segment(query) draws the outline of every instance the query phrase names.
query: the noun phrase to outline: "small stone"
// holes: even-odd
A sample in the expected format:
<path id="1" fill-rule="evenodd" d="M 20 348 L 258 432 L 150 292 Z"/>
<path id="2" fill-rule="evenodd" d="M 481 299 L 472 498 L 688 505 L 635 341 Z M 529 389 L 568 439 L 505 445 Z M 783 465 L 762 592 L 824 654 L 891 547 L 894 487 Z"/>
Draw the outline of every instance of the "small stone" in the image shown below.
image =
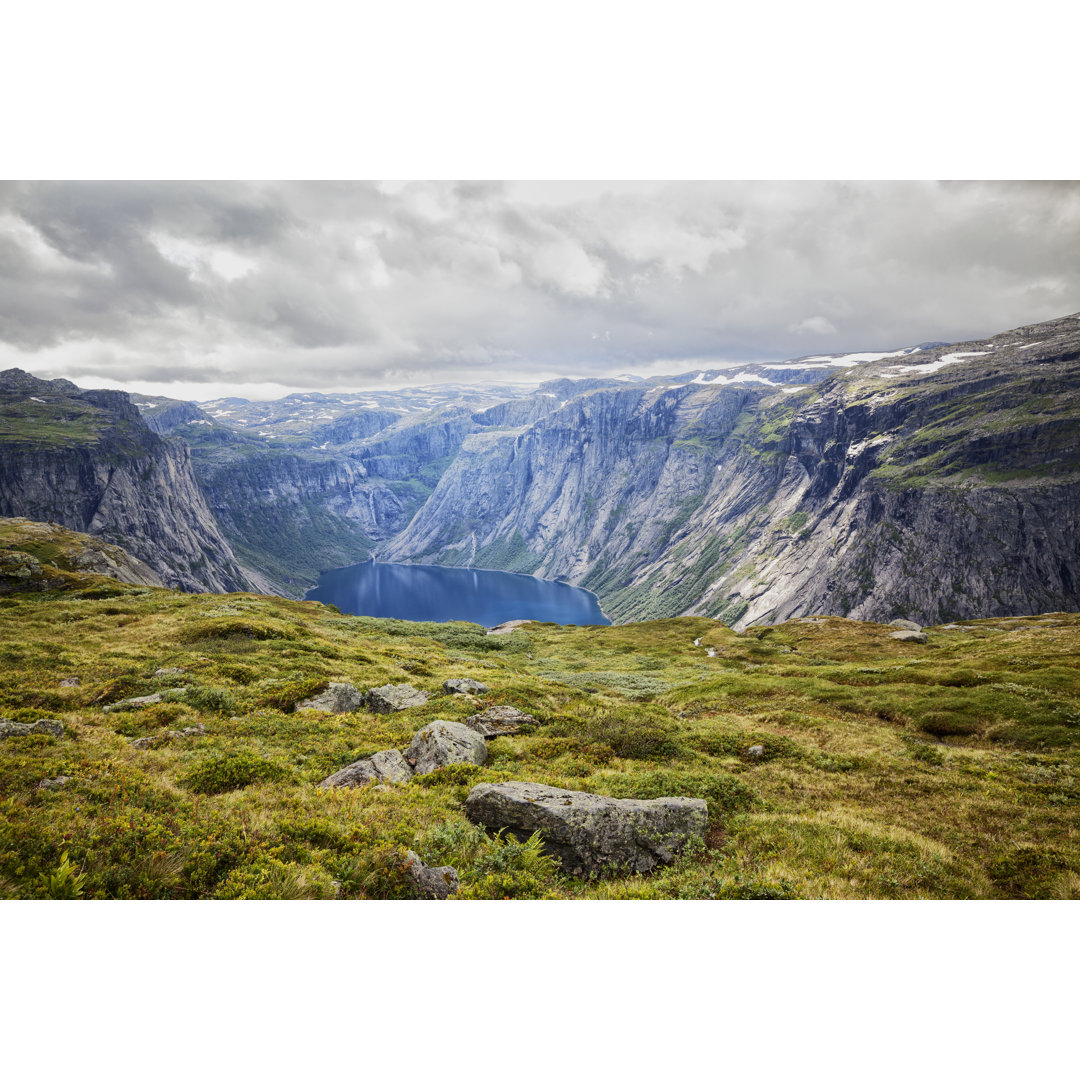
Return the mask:
<path id="1" fill-rule="evenodd" d="M 412 881 L 417 896 L 421 899 L 444 900 L 458 891 L 459 877 L 456 870 L 450 866 L 434 867 L 427 867 L 415 852 L 408 850 L 405 866 L 406 870 Z"/>
<path id="2" fill-rule="evenodd" d="M 37 785 L 37 790 L 52 790 L 61 788 L 72 779 L 70 776 L 63 775 L 55 777 L 44 779 Z"/>
<path id="3" fill-rule="evenodd" d="M 149 695 L 125 699 L 103 707 L 103 712 L 108 713 L 114 712 L 129 711 L 145 708 L 163 701 L 161 692 Z"/>
<path id="4" fill-rule="evenodd" d="M 917 631 L 921 631 L 922 627 L 919 623 L 905 619 L 894 619 L 888 624 L 902 630 Z"/>
<path id="5" fill-rule="evenodd" d="M 357 710 L 363 702 L 363 697 L 358 689 L 351 684 L 343 682 L 331 682 L 327 691 L 295 704 L 294 712 L 319 711 L 338 714 Z"/>
<path id="6" fill-rule="evenodd" d="M 444 691 L 449 694 L 487 694 L 490 689 L 486 684 L 470 678 L 446 680 L 443 684 Z"/>
<path id="7" fill-rule="evenodd" d="M 41 719 L 32 723 L 22 723 L 4 720 L 0 720 L 0 739 L 11 737 L 19 737 L 33 735 L 61 736 L 63 732 L 63 724 L 57 720 Z"/>
<path id="8" fill-rule="evenodd" d="M 403 783 L 411 779 L 413 775 L 412 769 L 398 750 L 392 749 L 378 752 L 370 757 L 356 761 L 324 779 L 318 786 L 324 789 L 339 787 L 354 788 L 377 782 L 381 787 L 388 783 Z"/>
<path id="9" fill-rule="evenodd" d="M 382 714 L 388 714 L 424 704 L 430 696 L 428 692 L 420 690 L 406 683 L 390 685 L 369 689 L 364 698 L 364 703 L 371 711 Z"/>
<path id="10" fill-rule="evenodd" d="M 525 713 L 511 706 L 493 706 L 464 720 L 465 724 L 487 738 L 517 733 L 526 727 L 535 727 L 538 723 L 531 714 Z"/>
<path id="11" fill-rule="evenodd" d="M 890 638 L 903 642 L 920 643 L 926 643 L 927 639 L 927 635 L 921 631 L 905 630 L 901 630 L 890 633 Z"/>
<path id="12" fill-rule="evenodd" d="M 170 740 L 168 734 L 160 734 L 158 735 L 141 737 L 132 740 L 129 745 L 135 749 L 149 749 Z"/>
<path id="13" fill-rule="evenodd" d="M 81 685 L 79 677 L 72 677 L 67 679 L 63 680 L 59 684 L 61 688 L 69 688 L 78 687 Z"/>
<path id="14" fill-rule="evenodd" d="M 760 759 L 764 757 L 765 751 L 764 746 L 759 744 L 749 747 L 746 752 L 746 756 L 751 759 Z"/>
<path id="15" fill-rule="evenodd" d="M 425 775 L 445 765 L 464 762 L 482 765 L 487 761 L 488 755 L 485 739 L 480 733 L 461 723 L 442 721 L 435 721 L 416 733 L 404 754 L 406 762 L 413 767 L 417 775 Z"/>
<path id="16" fill-rule="evenodd" d="M 154 678 L 161 678 L 180 675 L 185 673 L 186 669 L 182 667 L 161 667 L 154 672 Z"/>

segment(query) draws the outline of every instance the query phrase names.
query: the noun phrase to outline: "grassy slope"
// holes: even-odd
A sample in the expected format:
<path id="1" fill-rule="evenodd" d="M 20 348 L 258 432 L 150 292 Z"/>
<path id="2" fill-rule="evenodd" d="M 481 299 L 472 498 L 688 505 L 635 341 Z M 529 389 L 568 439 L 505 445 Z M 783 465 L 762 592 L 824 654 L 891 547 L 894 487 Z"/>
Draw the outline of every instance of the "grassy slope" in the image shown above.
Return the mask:
<path id="1" fill-rule="evenodd" d="M 1078 770 L 1080 766 L 1080 615 L 973 623 L 971 632 L 932 630 L 926 647 L 892 641 L 887 627 L 832 618 L 735 634 L 711 620 L 684 618 L 599 629 L 533 624 L 511 635 L 489 637 L 472 624 L 416 624 L 345 617 L 322 605 L 249 595 L 193 596 L 85 577 L 81 592 L 0 599 L 0 716 L 23 721 L 46 715 L 63 718 L 66 735 L 0 741 L 0 894 L 17 898 L 77 892 L 89 897 L 390 897 L 407 895 L 400 863 L 406 847 L 462 873 L 462 896 L 720 897 L 1079 897 Z M 526 779 L 620 796 L 696 795 L 709 799 L 711 826 L 707 845 L 652 876 L 586 883 L 563 877 L 532 846 L 498 842 L 468 825 L 461 804 L 475 782 Z M 322 777 L 362 755 L 407 742 L 415 730 L 436 718 L 459 719 L 471 708 L 436 691 L 447 676 L 478 676 L 493 688 L 486 703 L 519 704 L 544 722 L 538 733 L 494 740 L 486 767 L 456 766 L 396 788 L 325 792 L 314 786 Z M 405 680 L 435 692 L 425 707 L 393 715 L 291 713 L 290 704 L 332 678 L 369 686 Z M 163 688 L 188 688 L 185 698 L 141 712 L 104 714 L 102 703 Z M 135 750 L 130 738 L 199 723 L 208 734 Z M 73 779 L 59 790 L 37 790 L 40 780 L 63 774 Z M 82 879 L 57 874 L 64 852 Z M 185 667 L 185 675 L 153 678 L 158 667 Z M 766 747 L 759 762 L 744 757 L 754 743 Z M 81 686 L 58 687 L 73 675 Z"/>

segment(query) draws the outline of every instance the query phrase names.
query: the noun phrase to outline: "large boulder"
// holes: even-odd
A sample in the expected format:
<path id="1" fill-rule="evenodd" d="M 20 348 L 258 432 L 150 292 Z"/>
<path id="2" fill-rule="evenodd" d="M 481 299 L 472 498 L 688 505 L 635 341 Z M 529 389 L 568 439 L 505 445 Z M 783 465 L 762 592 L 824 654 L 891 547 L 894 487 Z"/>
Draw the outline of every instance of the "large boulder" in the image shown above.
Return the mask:
<path id="1" fill-rule="evenodd" d="M 421 899 L 433 899 L 442 900 L 457 892 L 459 885 L 459 877 L 456 870 L 451 866 L 435 867 L 427 867 L 415 852 L 408 850 L 405 866 L 406 871 L 411 880 L 417 897 Z"/>
<path id="2" fill-rule="evenodd" d="M 350 683 L 340 682 L 330 682 L 326 691 L 296 704 L 294 711 L 320 711 L 337 714 L 355 711 L 362 705 L 363 697 L 358 689 Z"/>
<path id="3" fill-rule="evenodd" d="M 324 779 L 319 785 L 320 788 L 350 787 L 355 788 L 371 783 L 401 783 L 410 780 L 414 772 L 397 749 L 392 749 L 379 752 L 368 758 L 356 761 Z"/>
<path id="4" fill-rule="evenodd" d="M 369 689 L 364 698 L 364 702 L 367 708 L 376 713 L 388 714 L 424 704 L 430 696 L 428 692 L 419 690 L 407 683 L 395 684 Z"/>
<path id="5" fill-rule="evenodd" d="M 404 757 L 418 775 L 424 775 L 446 765 L 463 762 L 483 765 L 489 756 L 485 740 L 480 733 L 460 723 L 445 721 L 434 721 L 416 733 L 405 752 Z"/>
<path id="6" fill-rule="evenodd" d="M 921 631 L 922 627 L 919 623 L 906 619 L 897 618 L 892 620 L 889 624 L 901 630 L 916 631 Z"/>
<path id="7" fill-rule="evenodd" d="M 494 830 L 507 829 L 521 840 L 539 831 L 546 850 L 558 860 L 564 872 L 588 878 L 623 872 L 643 873 L 670 862 L 692 836 L 703 840 L 708 818 L 705 800 L 679 797 L 644 800 L 613 798 L 534 783 L 512 781 L 495 784 L 485 783 L 474 786 L 465 803 L 465 814 L 472 821 Z"/>
<path id="8" fill-rule="evenodd" d="M 40 719 L 32 723 L 23 723 L 5 720 L 0 720 L 0 739 L 33 735 L 43 735 L 59 737 L 63 734 L 63 725 L 60 720 Z"/>
<path id="9" fill-rule="evenodd" d="M 517 733 L 524 729 L 535 727 L 538 723 L 531 714 L 525 713 L 511 706 L 493 706 L 464 720 L 465 724 L 487 738 Z"/>
<path id="10" fill-rule="evenodd" d="M 924 644 L 927 640 L 927 635 L 923 632 L 915 630 L 898 630 L 889 634 L 890 638 L 903 642 Z"/>
<path id="11" fill-rule="evenodd" d="M 459 679 L 448 679 L 443 684 L 443 690 L 449 694 L 486 694 L 491 689 L 485 684 L 472 678 L 461 678 Z"/>

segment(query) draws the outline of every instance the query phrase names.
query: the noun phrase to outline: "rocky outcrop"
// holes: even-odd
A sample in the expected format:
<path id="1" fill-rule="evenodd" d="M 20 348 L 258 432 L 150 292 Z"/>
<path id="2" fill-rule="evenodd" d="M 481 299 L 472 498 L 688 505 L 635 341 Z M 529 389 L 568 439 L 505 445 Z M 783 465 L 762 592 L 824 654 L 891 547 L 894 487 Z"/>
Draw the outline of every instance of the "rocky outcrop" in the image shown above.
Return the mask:
<path id="1" fill-rule="evenodd" d="M 906 630 L 900 630 L 889 633 L 889 637 L 902 642 L 925 644 L 928 640 L 926 634 L 920 631 Z"/>
<path id="2" fill-rule="evenodd" d="M 463 724 L 445 721 L 436 721 L 423 728 L 415 734 L 404 754 L 405 759 L 418 775 L 424 775 L 444 766 L 459 763 L 482 765 L 487 761 L 488 752 L 485 740 L 482 735 Z"/>
<path id="3" fill-rule="evenodd" d="M 411 779 L 414 771 L 399 751 L 391 749 L 378 752 L 370 757 L 354 762 L 324 779 L 318 786 L 324 789 L 340 787 L 353 788 L 360 787 L 370 783 L 403 783 Z"/>
<path id="4" fill-rule="evenodd" d="M 331 682 L 325 692 L 301 701 L 294 706 L 294 712 L 313 711 L 320 711 L 332 713 L 343 713 L 355 711 L 363 704 L 363 694 L 352 684 L 341 682 Z"/>
<path id="5" fill-rule="evenodd" d="M 495 784 L 480 784 L 473 788 L 465 802 L 465 814 L 473 822 L 494 830 L 508 829 L 522 841 L 539 831 L 546 850 L 556 858 L 565 872 L 588 878 L 624 872 L 644 873 L 671 862 L 691 838 L 703 839 L 708 818 L 705 800 L 686 798 L 663 798 L 650 800 L 618 799 L 534 783 L 512 781 Z"/>
<path id="6" fill-rule="evenodd" d="M 490 688 L 485 684 L 474 679 L 468 678 L 447 679 L 443 684 L 443 690 L 448 694 L 487 694 Z"/>
<path id="7" fill-rule="evenodd" d="M 418 689 L 406 683 L 394 685 L 390 684 L 368 690 L 364 697 L 364 704 L 371 712 L 387 714 L 422 705 L 427 701 L 430 693 Z"/>
<path id="8" fill-rule="evenodd" d="M 0 516 L 54 522 L 70 530 L 95 536 L 118 545 L 150 567 L 166 585 L 188 591 L 226 592 L 251 589 L 205 501 L 192 469 L 189 449 L 183 441 L 163 439 L 149 429 L 126 394 L 115 391 L 79 389 L 65 380 L 44 381 L 14 369 L 0 373 L 0 428 L 3 432 L 3 453 L 0 457 Z"/>

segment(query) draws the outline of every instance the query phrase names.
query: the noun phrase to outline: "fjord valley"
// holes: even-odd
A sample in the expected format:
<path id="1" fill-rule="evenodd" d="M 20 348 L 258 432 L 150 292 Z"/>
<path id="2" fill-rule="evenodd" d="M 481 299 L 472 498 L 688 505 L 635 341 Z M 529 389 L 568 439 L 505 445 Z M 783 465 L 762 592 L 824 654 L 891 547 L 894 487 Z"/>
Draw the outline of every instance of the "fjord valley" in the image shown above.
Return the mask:
<path id="1" fill-rule="evenodd" d="M 10 370 L 0 375 L 0 887 L 6 897 L 286 897 L 1077 898 L 1080 894 L 1080 750 L 1080 317 L 1067 317 L 974 341 L 642 377 L 292 397 L 279 402 L 184 402 L 87 389 Z M 325 570 L 375 557 L 381 562 L 513 571 L 589 588 L 615 626 L 426 622 L 354 617 L 301 598 Z"/>

